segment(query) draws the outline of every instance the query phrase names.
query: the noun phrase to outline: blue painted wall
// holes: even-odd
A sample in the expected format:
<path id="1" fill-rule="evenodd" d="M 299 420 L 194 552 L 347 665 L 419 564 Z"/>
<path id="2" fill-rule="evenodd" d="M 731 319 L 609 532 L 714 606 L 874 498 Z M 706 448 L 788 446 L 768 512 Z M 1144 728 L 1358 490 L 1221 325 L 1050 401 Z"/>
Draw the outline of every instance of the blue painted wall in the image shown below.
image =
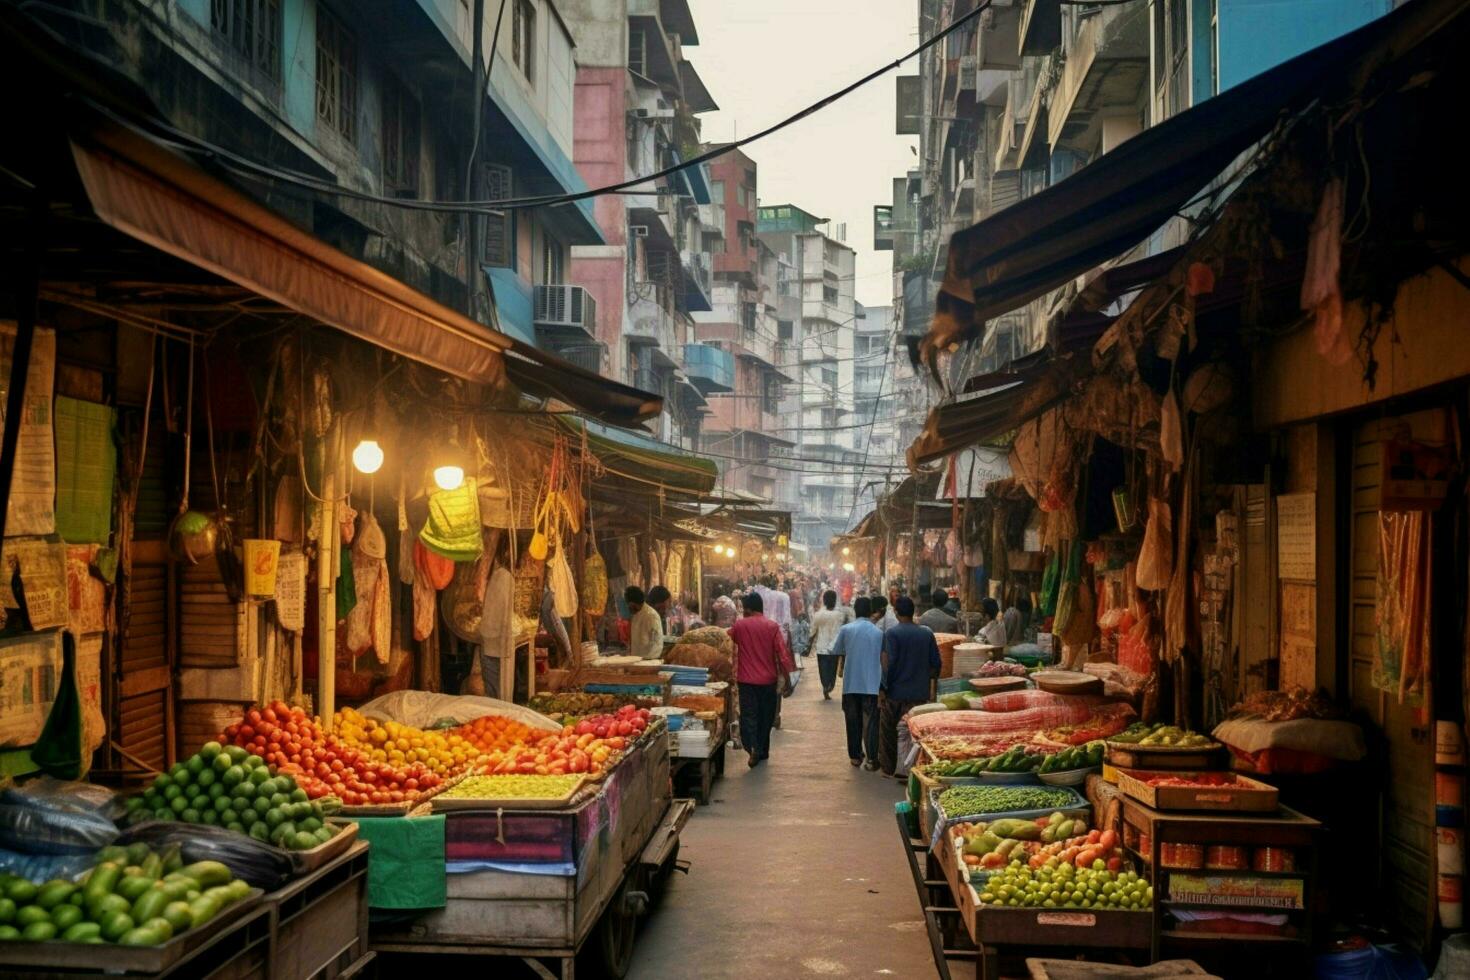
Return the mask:
<path id="1" fill-rule="evenodd" d="M 1389 12 L 1393 0 L 1219 0 L 1219 88 L 1223 91 L 1295 56 L 1336 38 Z"/>

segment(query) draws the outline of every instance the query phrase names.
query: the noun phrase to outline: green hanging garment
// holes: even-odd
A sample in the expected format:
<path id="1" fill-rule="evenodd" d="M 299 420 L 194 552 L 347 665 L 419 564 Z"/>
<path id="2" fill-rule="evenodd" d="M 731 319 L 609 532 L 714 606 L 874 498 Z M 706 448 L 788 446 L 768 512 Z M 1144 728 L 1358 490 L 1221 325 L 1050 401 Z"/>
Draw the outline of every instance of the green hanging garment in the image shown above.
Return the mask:
<path id="1" fill-rule="evenodd" d="M 54 701 L 37 741 L 30 751 L 31 759 L 44 773 L 58 779 L 73 780 L 81 778 L 88 768 L 83 757 L 83 716 L 77 682 L 75 640 L 71 632 L 63 632 L 63 664 Z"/>

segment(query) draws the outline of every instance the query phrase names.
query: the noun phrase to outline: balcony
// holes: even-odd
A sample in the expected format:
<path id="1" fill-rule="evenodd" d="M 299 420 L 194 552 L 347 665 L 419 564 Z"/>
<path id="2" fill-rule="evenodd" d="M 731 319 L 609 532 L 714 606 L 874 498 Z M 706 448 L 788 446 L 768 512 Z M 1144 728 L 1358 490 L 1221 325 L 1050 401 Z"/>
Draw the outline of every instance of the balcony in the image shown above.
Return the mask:
<path id="1" fill-rule="evenodd" d="M 628 0 L 629 43 L 628 64 L 630 70 L 654 82 L 667 91 L 678 92 L 682 89 L 678 67 L 679 56 L 674 43 L 661 21 L 660 0 Z"/>
<path id="2" fill-rule="evenodd" d="M 624 332 L 629 344 L 642 347 L 651 347 L 654 359 L 667 366 L 675 366 L 674 356 L 678 351 L 674 318 L 667 308 L 666 288 L 662 284 L 647 282 L 634 283 L 629 313 Z"/>
<path id="3" fill-rule="evenodd" d="M 680 266 L 683 283 L 683 308 L 689 311 L 706 312 L 713 310 L 711 300 L 713 283 L 709 256 L 703 252 L 686 249 L 680 252 Z"/>
<path id="4" fill-rule="evenodd" d="M 578 342 L 568 342 L 566 338 L 558 338 L 548 335 L 538 328 L 537 335 L 538 346 L 551 352 L 577 366 L 597 374 L 603 374 L 603 361 L 607 346 L 599 342 L 590 341 Z"/>
<path id="5" fill-rule="evenodd" d="M 554 339 L 572 339 L 589 340 L 595 337 L 597 325 L 595 298 L 581 286 L 553 284 L 534 286 L 533 322 L 538 332 Z"/>
<path id="6" fill-rule="evenodd" d="M 1111 114 L 1121 115 L 1140 112 L 1145 102 L 1149 76 L 1149 29 L 1147 8 L 1139 5 L 1107 6 L 1089 14 L 1082 20 L 1053 95 L 1049 112 L 1049 141 L 1054 149 L 1075 149 L 1089 154 L 1099 143 L 1102 119 Z"/>
<path id="7" fill-rule="evenodd" d="M 1061 0 L 1023 0 L 1018 28 L 1018 51 L 1020 55 L 1040 56 L 1048 54 L 1061 44 Z"/>
<path id="8" fill-rule="evenodd" d="M 709 345 L 698 343 L 688 343 L 684 345 L 683 356 L 684 360 L 683 369 L 691 384 L 704 395 L 730 392 L 734 390 L 735 374 L 734 358 L 728 351 Z"/>
<path id="9" fill-rule="evenodd" d="M 1014 1 L 1004 5 L 995 3 L 981 15 L 981 29 L 977 32 L 976 67 L 979 72 L 998 71 L 1008 72 L 1020 68 L 1020 45 L 1019 40 L 1020 8 Z"/>

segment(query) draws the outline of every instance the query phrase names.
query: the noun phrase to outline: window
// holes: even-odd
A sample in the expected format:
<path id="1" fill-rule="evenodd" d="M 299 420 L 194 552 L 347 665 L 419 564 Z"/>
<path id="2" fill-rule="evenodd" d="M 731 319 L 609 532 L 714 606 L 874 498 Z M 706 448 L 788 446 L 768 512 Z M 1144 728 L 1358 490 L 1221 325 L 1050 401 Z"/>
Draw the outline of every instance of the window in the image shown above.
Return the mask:
<path id="1" fill-rule="evenodd" d="M 717 180 L 711 180 L 711 201 L 716 204 L 723 206 L 726 202 L 725 197 L 725 185 L 723 181 Z"/>
<path id="2" fill-rule="evenodd" d="M 536 34 L 536 9 L 532 0 L 514 0 L 512 31 L 512 59 L 527 80 L 534 84 L 535 80 L 535 65 L 534 54 Z"/>
<path id="3" fill-rule="evenodd" d="M 642 29 L 630 26 L 629 31 L 629 43 L 628 66 L 629 70 L 641 76 L 647 76 L 647 52 L 646 35 Z"/>
<path id="4" fill-rule="evenodd" d="M 794 321 L 784 320 L 778 320 L 778 340 L 783 341 L 791 341 L 794 336 Z"/>
<path id="5" fill-rule="evenodd" d="M 497 267 L 511 267 L 514 263 L 514 212 L 508 211 L 498 214 L 491 214 L 484 217 L 482 241 L 482 260 L 485 265 Z M 498 164 L 484 164 L 482 174 L 484 198 L 490 201 L 507 199 L 513 196 L 513 182 L 511 168 Z"/>
<path id="6" fill-rule="evenodd" d="M 754 332 L 756 329 L 757 317 L 757 307 L 755 303 L 751 302 L 741 302 L 741 321 L 744 328 L 747 332 Z"/>
<path id="7" fill-rule="evenodd" d="M 745 184 L 737 184 L 736 191 L 736 198 L 737 202 L 740 207 L 748 207 L 748 193 Z"/>
<path id="8" fill-rule="evenodd" d="M 1188 0 L 1154 0 L 1153 32 L 1155 75 L 1155 122 L 1172 117 L 1188 105 L 1189 95 L 1189 51 Z"/>
<path id="9" fill-rule="evenodd" d="M 826 303 L 831 304 L 836 304 L 839 299 L 839 290 L 833 286 L 823 285 L 823 298 Z"/>
<path id="10" fill-rule="evenodd" d="M 838 371 L 835 361 L 823 361 L 820 366 L 821 378 L 823 385 L 834 388 L 838 385 Z"/>
<path id="11" fill-rule="evenodd" d="M 280 81 L 280 63 L 279 58 L 281 26 L 280 0 L 211 0 L 211 26 L 220 39 L 256 69 L 274 81 Z"/>
<path id="12" fill-rule="evenodd" d="M 542 276 L 541 283 L 549 285 L 556 285 L 564 283 L 565 269 L 565 245 L 549 235 L 544 235 L 542 253 Z"/>
<path id="13" fill-rule="evenodd" d="M 761 396 L 761 410 L 767 414 L 775 414 L 779 411 L 780 383 L 776 375 L 772 372 L 764 373 Z"/>
<path id="14" fill-rule="evenodd" d="M 351 143 L 355 138 L 357 78 L 356 40 L 339 19 L 324 4 L 318 4 L 316 24 L 316 69 L 317 119 Z"/>
<path id="15" fill-rule="evenodd" d="M 394 75 L 386 73 L 382 76 L 382 156 L 383 182 L 386 189 L 402 196 L 417 197 L 419 190 L 420 134 L 420 114 L 418 101 L 402 82 Z"/>

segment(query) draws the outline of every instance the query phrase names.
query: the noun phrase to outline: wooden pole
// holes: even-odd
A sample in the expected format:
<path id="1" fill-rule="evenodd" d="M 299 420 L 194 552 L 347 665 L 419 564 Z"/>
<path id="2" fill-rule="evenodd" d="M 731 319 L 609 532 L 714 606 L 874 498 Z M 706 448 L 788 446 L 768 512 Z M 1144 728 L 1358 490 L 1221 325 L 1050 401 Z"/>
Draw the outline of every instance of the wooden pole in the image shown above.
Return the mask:
<path id="1" fill-rule="evenodd" d="M 336 498 L 338 493 L 341 440 L 340 424 L 334 423 L 325 440 L 323 473 L 321 537 L 318 552 L 318 587 L 319 591 L 318 642 L 318 698 L 317 711 L 325 731 L 331 732 L 335 702 L 336 581 L 340 562 L 341 536 L 337 521 Z"/>

